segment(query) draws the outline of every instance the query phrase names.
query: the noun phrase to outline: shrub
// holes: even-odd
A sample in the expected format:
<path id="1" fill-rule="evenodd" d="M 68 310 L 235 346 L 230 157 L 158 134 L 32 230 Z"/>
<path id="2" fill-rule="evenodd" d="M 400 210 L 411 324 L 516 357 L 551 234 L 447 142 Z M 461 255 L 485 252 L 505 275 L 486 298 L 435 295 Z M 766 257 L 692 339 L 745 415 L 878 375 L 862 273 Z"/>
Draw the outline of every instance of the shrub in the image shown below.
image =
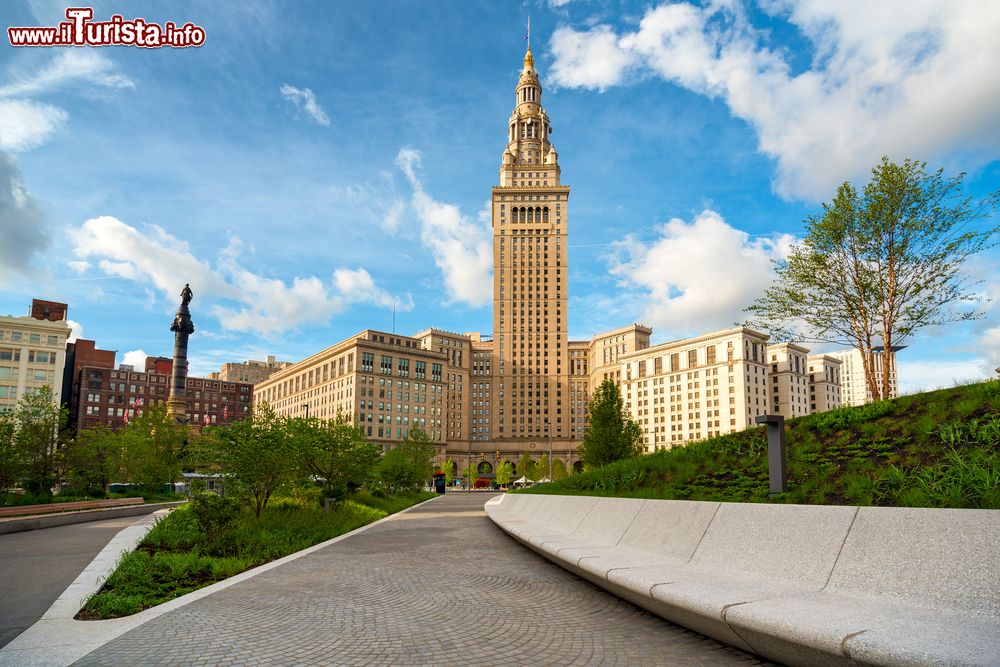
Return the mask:
<path id="1" fill-rule="evenodd" d="M 198 494 L 192 498 L 191 510 L 200 528 L 210 542 L 216 542 L 229 529 L 240 514 L 240 508 L 237 502 L 230 498 L 226 498 L 213 493 Z"/>

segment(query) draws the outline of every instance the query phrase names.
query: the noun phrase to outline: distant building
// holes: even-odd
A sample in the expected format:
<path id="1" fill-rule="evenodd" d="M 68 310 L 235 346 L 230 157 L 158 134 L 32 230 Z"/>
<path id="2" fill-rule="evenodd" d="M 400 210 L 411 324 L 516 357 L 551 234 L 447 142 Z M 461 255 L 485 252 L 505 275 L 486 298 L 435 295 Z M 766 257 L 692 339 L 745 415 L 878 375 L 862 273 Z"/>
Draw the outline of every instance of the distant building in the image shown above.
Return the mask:
<path id="1" fill-rule="evenodd" d="M 413 337 L 372 330 L 363 331 L 272 375 L 253 387 L 254 403 L 268 403 L 280 415 L 331 419 L 341 412 L 349 415 L 361 426 L 369 440 L 387 449 L 404 438 L 414 426 L 423 429 L 443 454 L 449 436 L 468 444 L 467 412 L 449 406 L 468 405 L 470 392 L 469 373 L 473 360 L 470 337 L 462 334 L 448 334 L 431 329 Z"/>
<path id="2" fill-rule="evenodd" d="M 842 398 L 844 405 L 857 406 L 872 402 L 872 394 L 866 382 L 862 352 L 856 348 L 851 350 L 828 353 L 828 356 L 838 359 L 842 362 L 841 373 Z M 880 388 L 882 380 L 882 371 L 887 358 L 889 363 L 890 373 L 889 379 L 890 383 L 888 399 L 898 397 L 898 381 L 896 365 L 896 353 L 906 346 L 894 346 L 888 355 L 882 346 L 873 347 L 874 370 Z"/>
<path id="3" fill-rule="evenodd" d="M 842 361 L 835 357 L 825 354 L 810 355 L 807 360 L 809 368 L 810 380 L 810 413 L 816 413 L 838 408 L 843 405 L 842 397 L 841 372 Z"/>
<path id="4" fill-rule="evenodd" d="M 0 316 L 0 412 L 13 410 L 21 396 L 48 386 L 52 389 L 55 401 L 60 404 L 62 400 L 66 342 L 70 334 L 70 329 L 67 323 L 68 304 L 34 299 L 28 316 Z"/>
<path id="5" fill-rule="evenodd" d="M 743 429 L 754 424 L 755 416 L 769 413 L 768 389 L 767 336 L 744 327 L 736 327 L 692 338 L 655 345 L 643 350 L 627 353 L 620 357 L 623 377 L 622 392 L 626 409 L 643 430 L 647 451 L 656 451 Z"/>
<path id="6" fill-rule="evenodd" d="M 68 409 L 68 420 L 67 427 L 73 430 L 78 430 L 78 409 L 81 389 L 85 384 L 83 377 L 83 368 L 100 368 L 111 369 L 115 368 L 116 351 L 103 350 L 97 349 L 95 340 L 79 339 L 72 343 L 67 343 L 66 350 L 62 403 Z"/>
<path id="7" fill-rule="evenodd" d="M 115 368 L 100 364 L 79 366 L 79 396 L 71 407 L 78 434 L 83 429 L 104 425 L 116 430 L 126 426 L 128 421 L 140 415 L 148 407 L 166 404 L 170 388 L 172 361 L 161 357 L 148 357 L 144 371 L 137 371 L 131 366 L 122 364 Z M 228 382 L 188 376 L 186 397 L 187 405 L 186 417 L 191 426 L 214 425 L 241 420 L 248 415 L 253 393 L 252 385 L 248 383 Z"/>
<path id="8" fill-rule="evenodd" d="M 266 361 L 250 360 L 239 363 L 226 363 L 221 366 L 219 372 L 209 373 L 209 379 L 223 380 L 229 382 L 242 382 L 252 384 L 256 384 L 268 379 L 273 373 L 288 367 L 292 363 L 285 361 L 276 361 L 274 355 L 269 355 Z"/>
<path id="9" fill-rule="evenodd" d="M 777 414 L 790 419 L 810 414 L 810 375 L 807 369 L 808 349 L 792 343 L 780 343 L 768 347 L 767 352 L 770 366 L 769 379 L 771 414 Z"/>

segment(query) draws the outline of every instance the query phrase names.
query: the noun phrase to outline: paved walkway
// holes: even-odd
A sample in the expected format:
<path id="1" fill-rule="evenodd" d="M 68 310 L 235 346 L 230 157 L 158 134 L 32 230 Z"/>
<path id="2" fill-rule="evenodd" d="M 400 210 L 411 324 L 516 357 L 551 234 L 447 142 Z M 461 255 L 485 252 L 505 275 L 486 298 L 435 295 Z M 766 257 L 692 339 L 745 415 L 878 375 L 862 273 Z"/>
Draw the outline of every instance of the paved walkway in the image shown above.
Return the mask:
<path id="1" fill-rule="evenodd" d="M 142 517 L 131 516 L 0 535 L 0 647 L 4 646 L 39 619 L 115 534 Z"/>
<path id="2" fill-rule="evenodd" d="M 451 493 L 362 533 L 172 611 L 126 633 L 76 662 L 80 665 L 424 665 L 696 665 L 763 664 L 753 657 L 668 623 L 606 593 L 527 550 L 494 526 L 481 509 L 488 495 Z"/>

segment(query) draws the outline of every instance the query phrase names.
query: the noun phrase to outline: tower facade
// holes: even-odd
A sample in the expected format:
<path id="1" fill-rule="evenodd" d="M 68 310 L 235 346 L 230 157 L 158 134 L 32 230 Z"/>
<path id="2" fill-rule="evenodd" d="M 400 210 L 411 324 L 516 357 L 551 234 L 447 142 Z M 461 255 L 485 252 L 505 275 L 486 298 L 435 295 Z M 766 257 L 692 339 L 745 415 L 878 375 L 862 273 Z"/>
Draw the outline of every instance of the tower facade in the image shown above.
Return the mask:
<path id="1" fill-rule="evenodd" d="M 515 92 L 515 106 L 507 125 L 507 136 L 499 171 L 499 185 L 492 187 L 492 219 L 494 262 L 494 304 L 491 367 L 492 421 L 490 435 L 497 448 L 506 452 L 527 451 L 538 454 L 547 449 L 551 437 L 553 454 L 564 455 L 575 446 L 570 434 L 567 298 L 567 208 L 570 187 L 562 184 L 558 156 L 551 142 L 552 124 L 542 104 L 542 90 L 529 45 Z"/>

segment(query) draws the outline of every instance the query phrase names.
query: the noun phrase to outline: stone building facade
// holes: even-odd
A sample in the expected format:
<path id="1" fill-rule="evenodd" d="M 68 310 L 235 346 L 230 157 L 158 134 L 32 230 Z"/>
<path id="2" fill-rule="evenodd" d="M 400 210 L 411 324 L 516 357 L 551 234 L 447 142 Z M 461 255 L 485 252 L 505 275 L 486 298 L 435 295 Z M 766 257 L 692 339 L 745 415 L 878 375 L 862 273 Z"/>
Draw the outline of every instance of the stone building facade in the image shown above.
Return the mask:
<path id="1" fill-rule="evenodd" d="M 46 386 L 51 387 L 56 404 L 62 402 L 66 344 L 71 332 L 67 320 L 68 305 L 61 303 L 35 299 L 27 316 L 0 316 L 0 412 L 13 410 L 23 394 L 37 391 Z"/>

